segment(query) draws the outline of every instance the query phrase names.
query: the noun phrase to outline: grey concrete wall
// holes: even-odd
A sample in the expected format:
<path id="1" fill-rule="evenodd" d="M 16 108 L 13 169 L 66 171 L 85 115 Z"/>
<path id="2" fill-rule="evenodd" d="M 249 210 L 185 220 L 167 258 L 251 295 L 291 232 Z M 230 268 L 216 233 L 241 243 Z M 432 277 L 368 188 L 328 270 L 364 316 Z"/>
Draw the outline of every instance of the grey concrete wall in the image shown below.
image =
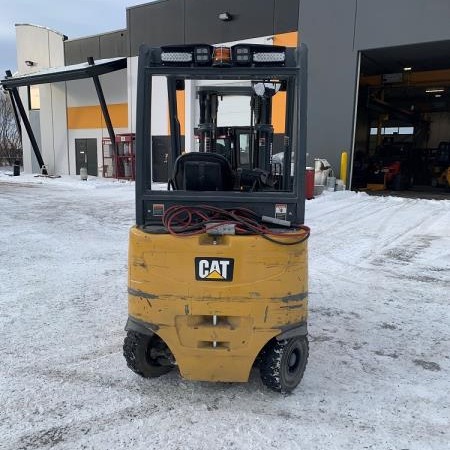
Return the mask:
<path id="1" fill-rule="evenodd" d="M 94 36 L 90 37 L 82 38 L 64 42 L 65 58 L 65 65 L 78 64 L 84 62 L 88 59 L 86 58 L 90 56 L 97 60 L 100 59 L 100 36 Z"/>
<path id="2" fill-rule="evenodd" d="M 357 53 L 353 48 L 356 0 L 341 0 L 337 2 L 330 0 L 300 0 L 299 23 L 300 41 L 308 46 L 309 51 L 308 72 L 308 115 L 307 164 L 311 165 L 314 158 L 325 158 L 331 163 L 333 168 L 338 171 L 340 164 L 340 154 L 342 150 L 350 151 L 352 140 L 352 131 L 354 116 L 355 90 L 357 74 Z"/>
<path id="3" fill-rule="evenodd" d="M 184 0 L 170 0 L 166 1 L 159 1 L 152 3 L 135 6 L 127 9 L 127 28 L 129 33 L 130 47 L 130 56 L 138 55 L 140 45 L 144 43 L 150 45 L 158 46 L 179 43 L 183 43 L 185 34 L 185 25 L 184 21 L 185 17 L 185 4 Z"/>
<path id="4" fill-rule="evenodd" d="M 96 59 L 120 56 L 137 56 L 142 43 L 155 46 L 188 43 L 215 43 L 232 41 L 294 31 L 297 29 L 299 0 L 160 0 L 155 2 L 138 5 L 127 8 L 127 29 L 71 40 L 64 42 L 66 65 L 85 62 L 88 56 L 92 56 Z M 226 22 L 219 20 L 218 14 L 226 11 L 233 15 L 233 20 Z"/>
<path id="5" fill-rule="evenodd" d="M 248 0 L 244 1 L 240 0 L 215 1 L 207 0 L 190 0 L 185 3 L 186 10 L 185 27 L 185 31 L 186 43 L 197 43 L 201 42 L 212 43 L 228 42 L 240 39 L 246 39 L 273 34 L 274 20 L 274 0 Z M 224 12 L 229 12 L 234 19 L 226 23 L 218 18 L 219 14 Z M 255 11 L 257 11 L 257 20 L 255 20 Z"/>
<path id="6" fill-rule="evenodd" d="M 128 30 L 119 30 L 112 32 L 89 37 L 70 40 L 64 42 L 65 60 L 66 65 L 76 64 L 85 62 L 90 55 L 96 59 L 102 59 L 129 55 L 129 51 Z"/>
<path id="7" fill-rule="evenodd" d="M 373 1 L 357 0 L 357 7 L 355 37 L 355 48 L 360 50 L 409 44 L 429 42 L 450 39 L 450 0 L 379 0 Z M 315 2 L 315 0 L 308 0 L 308 2 Z M 331 4 L 333 0 L 328 0 Z"/>

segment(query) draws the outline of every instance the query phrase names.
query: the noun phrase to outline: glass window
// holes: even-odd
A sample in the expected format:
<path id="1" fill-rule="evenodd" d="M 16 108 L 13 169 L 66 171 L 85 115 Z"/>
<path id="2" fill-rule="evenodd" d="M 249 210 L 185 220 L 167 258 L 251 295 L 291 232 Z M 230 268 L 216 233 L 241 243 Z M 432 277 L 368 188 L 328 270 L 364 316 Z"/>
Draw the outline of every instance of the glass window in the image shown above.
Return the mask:
<path id="1" fill-rule="evenodd" d="M 29 109 L 32 110 L 40 110 L 40 93 L 39 86 L 37 85 L 32 85 L 28 87 L 29 101 Z"/>
<path id="2" fill-rule="evenodd" d="M 240 134 L 239 137 L 239 152 L 240 164 L 243 165 L 248 165 L 250 161 L 250 134 Z"/>
<path id="3" fill-rule="evenodd" d="M 414 127 L 382 127 L 381 130 L 381 135 L 392 135 L 396 134 L 403 135 L 413 135 L 414 133 Z M 378 134 L 378 130 L 375 126 L 370 129 L 370 134 L 372 135 L 376 135 Z"/>

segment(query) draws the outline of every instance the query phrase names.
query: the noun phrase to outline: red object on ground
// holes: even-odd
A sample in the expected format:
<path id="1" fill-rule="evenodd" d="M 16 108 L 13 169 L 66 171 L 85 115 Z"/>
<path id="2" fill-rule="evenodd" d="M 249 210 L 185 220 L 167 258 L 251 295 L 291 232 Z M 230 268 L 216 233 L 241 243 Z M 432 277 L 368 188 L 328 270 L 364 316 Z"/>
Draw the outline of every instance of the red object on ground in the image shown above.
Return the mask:
<path id="1" fill-rule="evenodd" d="M 401 170 L 401 165 L 400 161 L 395 161 L 385 167 L 386 175 L 386 182 L 392 182 L 397 174 L 400 174 Z"/>
<path id="2" fill-rule="evenodd" d="M 308 201 L 309 200 L 314 198 L 314 184 L 315 172 L 314 168 L 310 167 L 306 167 L 305 186 L 305 197 Z"/>

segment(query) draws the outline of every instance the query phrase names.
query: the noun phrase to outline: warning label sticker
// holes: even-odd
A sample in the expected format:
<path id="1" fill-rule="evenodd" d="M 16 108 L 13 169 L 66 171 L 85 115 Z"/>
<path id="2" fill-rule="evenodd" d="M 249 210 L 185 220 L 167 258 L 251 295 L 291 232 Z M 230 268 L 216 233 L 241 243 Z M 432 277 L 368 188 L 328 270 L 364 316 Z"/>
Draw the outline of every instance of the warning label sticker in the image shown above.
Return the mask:
<path id="1" fill-rule="evenodd" d="M 153 216 L 163 216 L 164 214 L 165 208 L 164 204 L 153 204 Z"/>
<path id="2" fill-rule="evenodd" d="M 287 204 L 276 204 L 275 207 L 275 218 L 286 220 L 287 214 Z"/>

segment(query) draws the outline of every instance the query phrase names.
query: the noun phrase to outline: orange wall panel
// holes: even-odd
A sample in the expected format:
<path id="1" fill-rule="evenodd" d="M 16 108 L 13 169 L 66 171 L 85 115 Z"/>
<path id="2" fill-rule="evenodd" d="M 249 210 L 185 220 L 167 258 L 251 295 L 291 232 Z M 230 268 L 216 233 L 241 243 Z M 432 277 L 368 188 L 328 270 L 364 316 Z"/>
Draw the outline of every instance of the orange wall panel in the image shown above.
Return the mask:
<path id="1" fill-rule="evenodd" d="M 177 113 L 180 126 L 180 135 L 183 136 L 185 135 L 185 91 L 176 91 Z M 171 133 L 170 128 L 170 116 L 168 111 L 167 119 L 168 129 L 168 135 L 172 134 Z"/>
<path id="2" fill-rule="evenodd" d="M 272 104 L 272 123 L 274 128 L 274 132 L 283 134 L 285 131 L 285 120 L 286 98 L 286 92 L 279 92 L 273 97 Z M 274 45 L 280 45 L 288 47 L 296 47 L 298 42 L 298 32 L 289 32 L 291 33 L 286 33 L 275 35 L 273 40 Z"/>
<path id="3" fill-rule="evenodd" d="M 178 117 L 180 125 L 180 133 L 181 135 L 185 135 L 185 91 L 178 91 L 176 92 L 177 104 L 177 109 Z"/>
<path id="4" fill-rule="evenodd" d="M 106 128 L 101 108 L 98 104 L 93 106 L 71 107 L 67 108 L 67 129 L 95 129 Z M 108 110 L 111 118 L 112 124 L 114 128 L 128 128 L 128 107 L 127 103 L 122 103 L 120 104 L 114 104 L 108 105 Z"/>
<path id="5" fill-rule="evenodd" d="M 298 43 L 298 32 L 288 32 L 290 33 L 285 33 L 274 35 L 274 39 L 273 44 L 275 45 L 279 45 L 289 47 L 296 47 Z"/>
<path id="6" fill-rule="evenodd" d="M 274 129 L 274 133 L 279 133 L 284 134 L 285 130 L 285 121 L 286 99 L 286 92 L 278 92 L 272 99 L 272 122 Z"/>

